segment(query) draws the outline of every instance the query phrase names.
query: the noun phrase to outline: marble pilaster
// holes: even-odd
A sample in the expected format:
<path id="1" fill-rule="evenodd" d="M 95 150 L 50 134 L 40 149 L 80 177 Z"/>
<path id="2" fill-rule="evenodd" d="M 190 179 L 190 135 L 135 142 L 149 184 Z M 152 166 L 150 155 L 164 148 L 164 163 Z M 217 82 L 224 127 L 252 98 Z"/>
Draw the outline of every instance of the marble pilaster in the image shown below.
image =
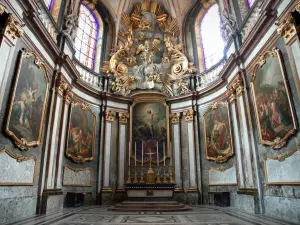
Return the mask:
<path id="1" fill-rule="evenodd" d="M 125 177 L 125 171 L 126 153 L 126 145 L 127 147 L 126 140 L 126 131 L 129 115 L 129 113 L 127 112 L 119 112 L 119 144 L 118 163 L 118 187 L 116 187 L 120 190 L 122 190 L 124 189 Z"/>
<path id="2" fill-rule="evenodd" d="M 104 166 L 103 177 L 104 175 L 103 182 L 103 188 L 104 192 L 105 190 L 109 191 L 111 190 L 110 183 L 110 167 L 111 159 L 110 161 L 111 155 L 111 150 L 112 124 L 115 118 L 115 112 L 109 109 L 107 109 L 105 113 L 106 125 L 105 134 L 104 153 Z"/>
<path id="3" fill-rule="evenodd" d="M 181 166 L 180 140 L 180 124 L 179 126 L 180 118 L 180 112 L 175 112 L 170 114 L 172 124 L 172 128 L 173 136 L 172 134 L 173 140 L 172 139 L 173 144 L 172 147 L 173 145 L 174 157 L 175 177 L 176 188 L 180 189 L 184 188 L 182 186 Z"/>
<path id="4" fill-rule="evenodd" d="M 3 6 L 0 2 L 0 17 L 3 22 L 6 20 L 6 27 L 4 28 L 4 32 L 1 32 L 0 37 L 0 56 L 1 60 L 0 67 L 0 113 L 1 111 L 5 89 L 6 89 L 8 77 L 10 70 L 10 69 L 13 64 L 11 63 L 13 55 L 14 55 L 15 47 L 17 41 L 23 34 L 23 32 L 19 24 L 14 18 L 12 15 L 5 12 L 5 6 Z"/>

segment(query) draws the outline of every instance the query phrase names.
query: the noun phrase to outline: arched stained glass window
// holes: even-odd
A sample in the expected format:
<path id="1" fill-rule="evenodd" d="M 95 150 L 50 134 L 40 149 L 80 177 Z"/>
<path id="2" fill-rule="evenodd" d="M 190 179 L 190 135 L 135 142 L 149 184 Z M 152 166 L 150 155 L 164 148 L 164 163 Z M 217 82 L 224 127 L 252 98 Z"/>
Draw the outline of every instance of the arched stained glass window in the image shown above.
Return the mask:
<path id="1" fill-rule="evenodd" d="M 221 28 L 221 21 L 219 12 L 219 8 L 217 4 L 215 4 L 209 8 L 202 20 L 201 24 L 200 33 L 201 31 L 202 48 L 204 59 L 205 69 L 209 69 L 210 68 L 216 64 L 223 58 L 224 54 L 224 41 L 222 37 Z"/>
<path id="2" fill-rule="evenodd" d="M 248 4 L 250 8 L 251 8 L 255 1 L 256 0 L 248 0 Z"/>
<path id="3" fill-rule="evenodd" d="M 95 17 L 92 13 L 85 5 L 81 5 L 80 8 L 79 19 L 79 23 L 76 37 L 75 42 L 75 49 L 76 51 L 75 56 L 78 60 L 81 63 L 85 66 L 92 70 L 94 69 L 94 62 L 96 51 L 97 42 L 98 30 L 98 25 L 97 21 Z"/>

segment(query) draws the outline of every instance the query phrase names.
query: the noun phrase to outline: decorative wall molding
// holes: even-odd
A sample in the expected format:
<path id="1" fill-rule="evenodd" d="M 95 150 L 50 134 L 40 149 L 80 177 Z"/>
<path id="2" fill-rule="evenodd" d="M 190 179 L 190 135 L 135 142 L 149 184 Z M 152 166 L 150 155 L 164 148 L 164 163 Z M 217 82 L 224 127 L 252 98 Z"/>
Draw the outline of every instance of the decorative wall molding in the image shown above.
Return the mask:
<path id="1" fill-rule="evenodd" d="M 287 185 L 291 185 L 300 184 L 300 173 L 295 172 L 300 170 L 300 147 L 299 147 L 290 152 L 291 153 L 282 154 L 278 156 L 265 156 L 264 167 L 265 165 L 265 170 L 266 184 L 273 185 L 271 184 L 278 185 L 283 184 Z"/>
<path id="2" fill-rule="evenodd" d="M 237 178 L 236 171 L 236 167 L 234 164 L 233 166 L 227 167 L 222 166 L 222 167 L 217 168 L 213 168 L 213 167 L 209 169 L 209 186 L 233 186 L 237 185 Z"/>
<path id="3" fill-rule="evenodd" d="M 65 165 L 64 167 L 63 178 L 63 186 L 77 186 L 88 187 L 92 186 L 93 173 L 93 169 L 89 167 L 85 168 L 74 168 L 69 165 Z"/>
<path id="4" fill-rule="evenodd" d="M 26 157 L 21 155 L 17 155 L 13 153 L 12 153 L 5 148 L 0 152 L 0 165 L 2 165 L 2 167 L 0 175 L 0 186 L 32 186 L 35 184 L 36 180 L 37 161 L 36 157 L 32 156 L 33 157 Z"/>

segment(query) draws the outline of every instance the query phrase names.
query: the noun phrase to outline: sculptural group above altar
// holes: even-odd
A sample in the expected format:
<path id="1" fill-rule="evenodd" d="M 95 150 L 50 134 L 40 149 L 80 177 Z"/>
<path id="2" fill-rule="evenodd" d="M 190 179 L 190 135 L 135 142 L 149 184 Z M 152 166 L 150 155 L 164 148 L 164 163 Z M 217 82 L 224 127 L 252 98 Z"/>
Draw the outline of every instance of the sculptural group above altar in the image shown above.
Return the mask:
<path id="1" fill-rule="evenodd" d="M 175 96 L 190 93 L 189 84 L 190 86 L 189 78 L 191 74 L 196 72 L 194 65 L 188 61 L 187 57 L 182 52 L 182 45 L 179 41 L 180 32 L 177 20 L 166 14 L 164 10 L 157 2 L 157 0 L 143 0 L 142 2 L 135 5 L 131 13 L 123 13 L 121 22 L 122 26 L 118 34 L 118 44 L 113 51 L 110 61 L 105 62 L 102 71 L 114 77 L 113 81 L 111 85 L 114 93 L 126 96 L 130 95 L 133 90 L 153 90 L 165 93 L 170 96 Z"/>

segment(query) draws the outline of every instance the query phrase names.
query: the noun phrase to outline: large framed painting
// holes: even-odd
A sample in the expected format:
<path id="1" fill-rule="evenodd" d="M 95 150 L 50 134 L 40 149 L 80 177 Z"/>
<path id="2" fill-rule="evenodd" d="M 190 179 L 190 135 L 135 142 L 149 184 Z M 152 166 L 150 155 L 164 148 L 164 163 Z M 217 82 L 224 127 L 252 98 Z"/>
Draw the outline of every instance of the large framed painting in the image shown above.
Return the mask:
<path id="1" fill-rule="evenodd" d="M 131 157 L 135 160 L 135 164 L 139 163 L 143 166 L 147 167 L 151 158 L 153 165 L 157 166 L 161 166 L 161 164 L 165 164 L 166 160 L 169 156 L 169 109 L 165 102 L 165 95 L 157 93 L 153 93 L 151 94 L 140 94 L 134 97 L 134 102 L 131 108 Z"/>
<path id="2" fill-rule="evenodd" d="M 260 141 L 264 145 L 270 146 L 274 149 L 279 149 L 285 146 L 289 138 L 297 132 L 297 124 L 294 113 L 291 100 L 288 86 L 287 86 L 285 70 L 281 53 L 279 49 L 275 48 L 272 50 L 267 52 L 261 56 L 259 61 L 255 67 L 251 82 L 251 86 L 255 110 Z"/>
<path id="3" fill-rule="evenodd" d="M 23 49 L 20 53 L 19 59 L 12 90 L 8 114 L 6 124 L 6 132 L 12 139 L 17 146 L 22 150 L 28 150 L 28 148 L 40 145 L 42 141 L 42 134 L 49 90 L 49 79 L 45 65 L 37 56 L 34 52 L 27 52 Z"/>
<path id="4" fill-rule="evenodd" d="M 223 163 L 228 161 L 228 159 L 234 155 L 234 150 L 233 145 L 231 124 L 229 108 L 228 102 L 225 100 L 220 102 L 217 102 L 210 106 L 206 109 L 203 115 L 203 119 L 204 133 L 206 153 L 206 157 L 208 160 L 212 160 L 218 163 Z"/>
<path id="5" fill-rule="evenodd" d="M 71 158 L 74 162 L 81 163 L 88 161 L 94 160 L 95 139 L 96 131 L 96 114 L 92 111 L 90 107 L 85 104 L 81 103 L 73 103 L 70 111 L 69 122 L 68 133 L 66 153 L 67 157 Z"/>

